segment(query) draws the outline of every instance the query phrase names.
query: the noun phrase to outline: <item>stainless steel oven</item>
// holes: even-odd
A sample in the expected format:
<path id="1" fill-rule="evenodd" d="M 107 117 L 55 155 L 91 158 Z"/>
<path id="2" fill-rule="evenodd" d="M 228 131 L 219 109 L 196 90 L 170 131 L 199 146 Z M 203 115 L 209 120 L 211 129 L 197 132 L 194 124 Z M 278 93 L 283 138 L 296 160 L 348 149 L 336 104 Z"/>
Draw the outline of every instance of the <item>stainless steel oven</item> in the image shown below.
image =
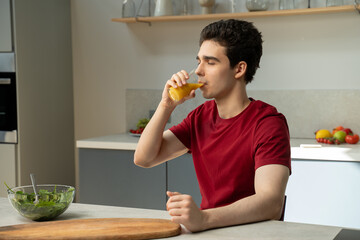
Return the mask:
<path id="1" fill-rule="evenodd" d="M 15 57 L 14 53 L 0 53 L 0 143 L 17 143 L 17 107 L 16 84 L 15 61 Z"/>

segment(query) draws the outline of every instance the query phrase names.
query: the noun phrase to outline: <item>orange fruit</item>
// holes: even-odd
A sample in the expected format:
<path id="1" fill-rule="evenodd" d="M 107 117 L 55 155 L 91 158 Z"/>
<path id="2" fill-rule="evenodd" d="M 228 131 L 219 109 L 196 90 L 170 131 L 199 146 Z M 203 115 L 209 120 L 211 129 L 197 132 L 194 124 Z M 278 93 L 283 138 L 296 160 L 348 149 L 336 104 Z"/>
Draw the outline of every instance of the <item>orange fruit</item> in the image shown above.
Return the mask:
<path id="1" fill-rule="evenodd" d="M 338 131 L 342 130 L 345 128 L 342 126 L 337 126 L 337 127 L 333 129 L 332 134 L 334 134 Z"/>

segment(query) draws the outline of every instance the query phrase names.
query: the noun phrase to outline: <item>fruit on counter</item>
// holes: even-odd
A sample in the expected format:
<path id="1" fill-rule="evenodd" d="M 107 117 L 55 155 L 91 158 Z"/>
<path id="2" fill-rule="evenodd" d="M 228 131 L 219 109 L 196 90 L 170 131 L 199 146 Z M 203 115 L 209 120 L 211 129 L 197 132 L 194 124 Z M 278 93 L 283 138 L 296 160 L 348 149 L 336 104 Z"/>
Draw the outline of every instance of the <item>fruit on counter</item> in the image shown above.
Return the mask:
<path id="1" fill-rule="evenodd" d="M 356 144 L 359 140 L 359 135 L 355 134 L 356 135 L 347 135 L 345 138 L 346 143 L 352 144 Z"/>
<path id="2" fill-rule="evenodd" d="M 142 133 L 144 129 L 145 128 L 139 128 L 135 130 L 134 129 L 130 129 L 130 133 L 137 134 L 142 134 Z"/>
<path id="3" fill-rule="evenodd" d="M 335 138 L 341 142 L 342 143 L 346 142 L 345 141 L 345 137 L 347 136 L 346 132 L 342 131 L 344 130 L 338 130 L 340 131 L 335 132 L 333 136 Z"/>
<path id="4" fill-rule="evenodd" d="M 359 136 L 358 135 L 353 133 L 353 131 L 349 128 L 345 128 L 342 126 L 337 126 L 337 127 L 333 129 L 332 134 L 327 130 L 325 129 L 321 129 L 315 132 L 315 137 L 317 141 L 317 142 L 321 143 L 330 144 L 339 144 L 347 142 L 345 143 L 355 144 L 360 141 L 359 140 Z"/>
<path id="5" fill-rule="evenodd" d="M 325 129 L 321 129 L 315 132 L 315 138 L 317 139 L 324 138 L 328 138 L 332 137 L 332 135 L 329 130 Z"/>
<path id="6" fill-rule="evenodd" d="M 329 137 L 331 138 L 319 138 L 315 140 L 318 140 L 316 141 L 320 143 L 331 144 L 336 144 L 338 145 L 342 143 L 337 139 L 333 137 Z"/>
<path id="7" fill-rule="evenodd" d="M 353 135 L 353 133 L 351 129 L 349 128 L 345 128 L 341 130 L 343 131 L 348 135 Z"/>
<path id="8" fill-rule="evenodd" d="M 332 134 L 335 134 L 335 132 L 345 129 L 344 128 L 343 126 L 338 126 L 334 128 L 332 132 Z"/>
<path id="9" fill-rule="evenodd" d="M 141 134 L 146 126 L 150 120 L 151 119 L 145 118 L 141 119 L 140 119 L 137 124 L 137 126 L 136 124 L 137 128 L 136 130 L 132 129 L 130 129 L 130 133 L 137 134 Z"/>

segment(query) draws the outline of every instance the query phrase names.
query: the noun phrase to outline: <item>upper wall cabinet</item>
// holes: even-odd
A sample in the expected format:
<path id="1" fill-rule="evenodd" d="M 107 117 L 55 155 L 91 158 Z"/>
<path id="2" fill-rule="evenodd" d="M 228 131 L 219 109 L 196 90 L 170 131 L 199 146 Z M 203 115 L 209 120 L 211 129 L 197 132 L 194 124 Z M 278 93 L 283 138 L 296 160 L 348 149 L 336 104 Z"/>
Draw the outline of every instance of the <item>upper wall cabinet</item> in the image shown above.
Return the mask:
<path id="1" fill-rule="evenodd" d="M 0 0 L 0 52 L 11 52 L 12 50 L 12 40 L 11 21 L 11 15 L 10 0 Z"/>
<path id="2" fill-rule="evenodd" d="M 360 8 L 359 4 L 355 5 L 349 5 L 332 7 L 314 8 L 299 9 L 283 10 L 265 11 L 243 12 L 237 13 L 209 14 L 197 15 L 175 16 L 165 16 L 153 17 L 113 18 L 112 21 L 117 22 L 129 23 L 142 22 L 159 22 L 182 21 L 207 20 L 222 19 L 228 19 L 233 18 L 238 19 L 260 17 L 282 16 L 295 15 L 317 14 L 324 13 L 349 12 L 360 12 Z"/>

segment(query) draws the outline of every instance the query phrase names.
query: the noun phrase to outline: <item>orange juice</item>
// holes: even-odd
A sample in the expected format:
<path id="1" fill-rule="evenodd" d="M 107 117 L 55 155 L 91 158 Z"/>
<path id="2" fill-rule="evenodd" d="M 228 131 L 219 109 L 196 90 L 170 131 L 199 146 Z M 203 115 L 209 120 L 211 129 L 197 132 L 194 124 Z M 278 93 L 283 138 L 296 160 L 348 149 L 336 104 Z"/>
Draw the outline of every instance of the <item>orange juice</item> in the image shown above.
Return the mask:
<path id="1" fill-rule="evenodd" d="M 171 99 L 175 101 L 179 101 L 183 98 L 189 95 L 192 90 L 195 90 L 203 85 L 202 83 L 187 83 L 187 84 L 177 88 L 170 87 L 169 90 L 169 95 Z"/>

